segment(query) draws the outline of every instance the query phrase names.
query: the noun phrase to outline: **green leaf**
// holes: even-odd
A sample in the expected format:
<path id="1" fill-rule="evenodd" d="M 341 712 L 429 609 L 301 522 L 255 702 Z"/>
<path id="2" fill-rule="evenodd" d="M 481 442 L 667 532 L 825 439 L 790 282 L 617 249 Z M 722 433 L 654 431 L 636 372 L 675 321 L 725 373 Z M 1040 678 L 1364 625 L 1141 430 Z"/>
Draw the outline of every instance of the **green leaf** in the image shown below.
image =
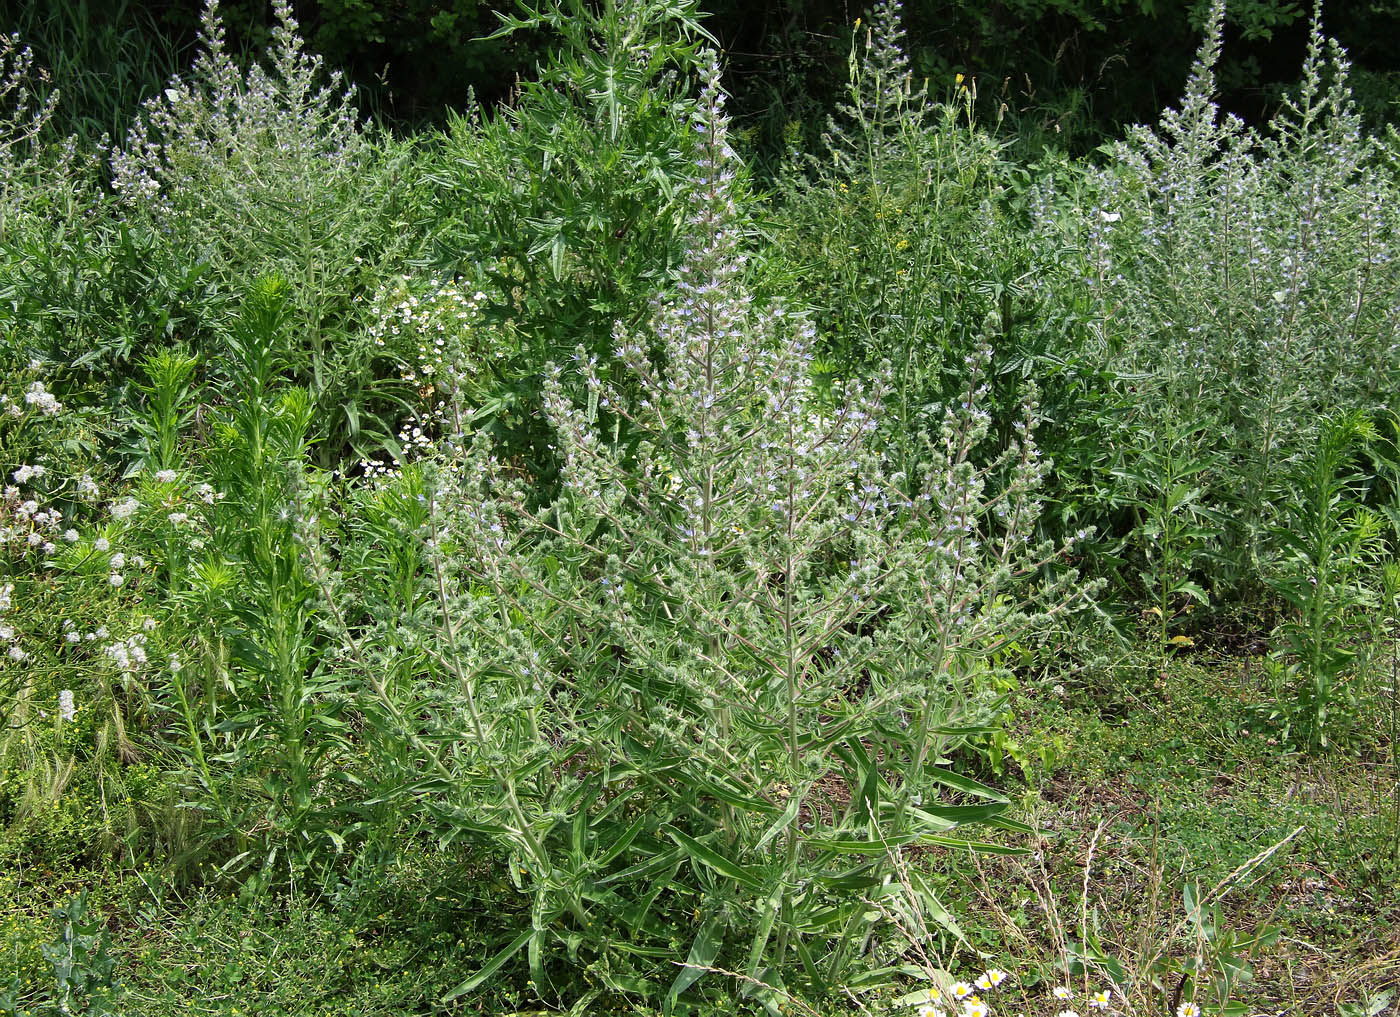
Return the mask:
<path id="1" fill-rule="evenodd" d="M 955 790 L 978 797 L 1009 805 L 1009 799 L 1002 793 L 973 779 L 945 769 L 931 768 L 927 773 L 928 778 L 935 782 Z"/>
<path id="2" fill-rule="evenodd" d="M 774 889 L 762 906 L 759 926 L 752 941 L 746 971 L 751 978 L 757 978 L 760 964 L 775 920 L 781 907 L 782 897 L 786 888 L 785 882 L 780 877 L 775 883 Z"/>
<path id="3" fill-rule="evenodd" d="M 992 854 L 1008 856 L 1024 855 L 1030 853 L 1028 849 L 932 834 L 927 834 L 917 838 L 914 843 L 936 845 L 983 854 Z"/>
<path id="4" fill-rule="evenodd" d="M 960 825 L 987 821 L 996 817 L 1008 807 L 1004 802 L 985 805 L 953 806 L 930 806 L 910 809 L 911 814 L 938 829 L 951 829 Z"/>
<path id="5" fill-rule="evenodd" d="M 702 922 L 688 954 L 685 963 L 677 975 L 668 993 L 669 998 L 673 1001 L 705 974 L 717 956 L 722 942 L 723 916 L 717 907 L 711 907 L 707 916 Z"/>
<path id="6" fill-rule="evenodd" d="M 672 827 L 666 827 L 665 831 L 693 861 L 701 864 L 726 877 L 752 889 L 761 889 L 762 883 L 757 875 L 723 856 L 699 841 Z"/>
<path id="7" fill-rule="evenodd" d="M 442 997 L 442 1002 L 448 1002 L 476 988 L 492 976 L 535 935 L 535 930 L 531 928 L 523 932 L 470 978 Z"/>
<path id="8" fill-rule="evenodd" d="M 805 796 L 807 785 L 800 792 L 794 788 L 790 794 L 788 804 L 783 812 L 761 837 L 754 847 L 754 853 L 761 853 L 771 841 L 781 833 L 795 820 L 799 813 L 802 801 Z"/>

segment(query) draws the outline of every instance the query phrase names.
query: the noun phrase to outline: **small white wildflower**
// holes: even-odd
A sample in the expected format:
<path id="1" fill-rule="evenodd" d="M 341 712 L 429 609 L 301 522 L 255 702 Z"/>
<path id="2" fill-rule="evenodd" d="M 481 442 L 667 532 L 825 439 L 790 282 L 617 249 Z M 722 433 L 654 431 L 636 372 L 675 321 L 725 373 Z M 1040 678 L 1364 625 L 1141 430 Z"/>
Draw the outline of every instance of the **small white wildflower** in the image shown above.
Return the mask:
<path id="1" fill-rule="evenodd" d="M 78 643 L 81 639 L 81 635 L 76 631 L 70 631 L 65 634 L 65 639 L 69 644 Z"/>
<path id="2" fill-rule="evenodd" d="M 25 651 L 17 644 L 12 644 L 9 649 L 8 654 L 11 659 L 15 661 L 21 661 L 25 659 L 27 655 Z"/>
<path id="3" fill-rule="evenodd" d="M 35 468 L 26 464 L 21 466 L 12 473 L 12 477 L 17 484 L 26 484 L 35 474 Z"/>
<path id="4" fill-rule="evenodd" d="M 63 537 L 64 541 L 70 543 L 75 543 L 79 538 L 79 532 L 75 529 L 69 528 L 64 532 Z"/>
<path id="5" fill-rule="evenodd" d="M 126 563 L 126 558 L 123 552 L 118 552 L 113 554 L 110 560 L 111 567 L 114 571 L 122 569 Z"/>
<path id="6" fill-rule="evenodd" d="M 149 617 L 144 619 L 141 626 L 143 631 L 148 632 L 152 631 L 157 627 L 157 623 L 154 618 Z"/>
<path id="7" fill-rule="evenodd" d="M 94 542 L 94 549 L 100 552 L 107 552 L 110 548 L 110 541 L 104 537 L 99 537 Z"/>
<path id="8" fill-rule="evenodd" d="M 187 513 L 183 512 L 172 512 L 168 514 L 168 521 L 172 524 L 178 526 L 186 522 L 189 518 Z"/>
<path id="9" fill-rule="evenodd" d="M 989 1017 L 990 1010 L 987 1004 L 974 995 L 967 1003 L 964 1012 L 964 1017 Z"/>
<path id="10" fill-rule="evenodd" d="M 62 690 L 59 694 L 59 703 L 58 707 L 59 715 L 64 721 L 71 721 L 75 719 L 76 709 L 74 699 L 74 693 L 70 690 Z"/>
<path id="11" fill-rule="evenodd" d="M 1090 1007 L 1096 1009 L 1107 1009 L 1110 1005 L 1112 994 L 1111 990 L 1105 989 L 1094 993 L 1091 997 L 1089 1003 Z"/>
<path id="12" fill-rule="evenodd" d="M 128 498 L 122 502 L 114 504 L 111 508 L 111 515 L 116 519 L 125 519 L 133 515 L 139 507 L 139 502 L 134 498 Z"/>
<path id="13" fill-rule="evenodd" d="M 951 991 L 956 999 L 961 1000 L 965 999 L 973 994 L 973 987 L 969 984 L 961 981 L 954 983 L 951 987 Z"/>
<path id="14" fill-rule="evenodd" d="M 165 484 L 173 483 L 177 480 L 178 476 L 176 471 L 168 469 L 163 469 L 155 472 L 155 478 L 157 482 Z"/>
<path id="15" fill-rule="evenodd" d="M 1064 1000 L 1071 998 L 1071 991 L 1066 986 L 1056 986 L 1052 991 L 1053 996 L 1057 999 Z"/>
<path id="16" fill-rule="evenodd" d="M 1176 1012 L 1178 1017 L 1200 1017 L 1201 1012 L 1199 1007 L 1193 1002 L 1185 1002 L 1180 1005 Z"/>
<path id="17" fill-rule="evenodd" d="M 1008 977 L 1007 973 L 999 969 L 993 968 L 987 971 L 984 976 L 993 988 L 999 987 Z"/>
<path id="18" fill-rule="evenodd" d="M 124 582 L 124 577 L 119 573 L 113 573 L 109 575 L 109 584 L 114 587 L 120 587 Z"/>

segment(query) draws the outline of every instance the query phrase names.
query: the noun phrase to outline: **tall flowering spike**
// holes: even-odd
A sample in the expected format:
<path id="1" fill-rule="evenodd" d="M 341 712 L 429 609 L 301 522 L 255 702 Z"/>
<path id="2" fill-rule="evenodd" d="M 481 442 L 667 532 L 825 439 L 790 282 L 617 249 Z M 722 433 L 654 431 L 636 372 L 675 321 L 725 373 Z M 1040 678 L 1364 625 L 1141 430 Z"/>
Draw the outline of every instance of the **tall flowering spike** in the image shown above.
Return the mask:
<path id="1" fill-rule="evenodd" d="M 745 260 L 734 195 L 735 154 L 728 140 L 728 122 L 717 57 L 712 51 L 705 56 L 701 69 L 703 85 L 700 102 L 693 116 L 693 128 L 700 140 L 694 208 L 687 221 L 692 238 L 682 265 L 677 301 L 661 321 L 663 341 L 679 343 L 674 353 L 695 354 L 694 342 L 734 337 L 750 302 L 747 294 L 741 292 Z M 669 362 L 675 367 L 684 361 L 672 356 Z"/>
<path id="2" fill-rule="evenodd" d="M 909 77 L 910 65 L 905 49 L 906 42 L 901 20 L 902 6 L 899 0 L 881 0 L 872 7 L 870 18 L 870 28 L 862 69 L 881 76 L 888 81 L 902 84 Z"/>
<path id="3" fill-rule="evenodd" d="M 871 10 L 866 31 L 855 38 L 851 55 L 846 101 L 837 105 L 838 117 L 828 119 L 825 141 L 828 152 L 838 171 L 847 176 L 862 176 L 868 172 L 871 157 L 880 165 L 901 152 L 900 133 L 912 128 L 917 131 L 923 123 L 927 97 L 924 88 L 914 90 L 899 0 L 881 0 Z"/>

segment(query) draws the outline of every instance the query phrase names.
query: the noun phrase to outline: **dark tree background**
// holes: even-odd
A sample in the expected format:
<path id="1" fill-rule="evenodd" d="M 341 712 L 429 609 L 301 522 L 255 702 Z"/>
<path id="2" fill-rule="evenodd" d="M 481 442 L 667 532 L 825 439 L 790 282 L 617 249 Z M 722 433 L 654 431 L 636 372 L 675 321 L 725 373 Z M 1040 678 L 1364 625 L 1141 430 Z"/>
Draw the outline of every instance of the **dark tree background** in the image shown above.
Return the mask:
<path id="1" fill-rule="evenodd" d="M 905 0 L 913 64 L 935 95 L 951 89 L 959 72 L 976 81 L 984 118 L 1015 134 L 1024 152 L 1048 144 L 1077 154 L 1091 149 L 1126 123 L 1150 119 L 1181 91 L 1207 4 L 1200 0 Z M 471 92 L 487 103 L 505 98 L 517 76 L 528 76 L 550 42 L 541 38 L 486 39 L 499 24 L 492 10 L 507 0 L 295 0 L 294 7 L 310 46 L 358 83 L 368 111 L 403 129 L 437 121 L 447 108 L 462 108 Z M 91 137 L 120 134 L 135 105 L 190 59 L 197 37 L 201 0 L 78 0 L 66 3 L 1 1 L 0 28 L 21 33 L 65 93 L 63 126 Z M 702 0 L 709 28 L 725 47 L 735 111 L 759 157 L 780 152 L 786 138 L 818 130 L 844 76 L 855 20 L 867 12 L 857 0 Z M 1222 81 L 1224 104 L 1253 121 L 1267 114 L 1299 69 L 1311 14 L 1310 0 L 1232 0 Z M 1400 87 L 1400 0 L 1329 0 L 1323 26 L 1346 46 L 1354 63 L 1353 88 L 1370 125 L 1377 126 L 1395 118 Z M 266 0 L 226 0 L 221 6 L 232 46 L 251 53 L 264 46 L 271 13 Z"/>

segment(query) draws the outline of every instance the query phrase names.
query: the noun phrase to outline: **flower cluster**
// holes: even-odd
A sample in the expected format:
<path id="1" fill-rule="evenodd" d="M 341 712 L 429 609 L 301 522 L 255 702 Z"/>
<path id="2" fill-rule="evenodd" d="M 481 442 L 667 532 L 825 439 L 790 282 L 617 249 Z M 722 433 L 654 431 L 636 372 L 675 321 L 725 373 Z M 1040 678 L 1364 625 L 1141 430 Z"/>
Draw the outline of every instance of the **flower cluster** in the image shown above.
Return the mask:
<path id="1" fill-rule="evenodd" d="M 438 438 L 447 438 L 449 445 L 465 432 L 464 415 L 474 409 L 474 393 L 483 376 L 507 357 L 508 348 L 493 331 L 482 328 L 482 308 L 488 295 L 456 279 L 415 287 L 412 276 L 401 276 L 375 294 L 367 331 L 375 346 L 399 361 L 401 380 L 415 390 L 424 405 L 414 420 L 403 423 L 398 433 L 399 452 L 393 462 L 365 459 L 358 464 L 359 474 L 374 481 L 397 477 L 403 464 L 428 456 Z"/>
<path id="2" fill-rule="evenodd" d="M 1009 977 L 1006 972 L 996 968 L 989 968 L 972 983 L 959 980 L 948 987 L 948 994 L 953 998 L 945 1003 L 944 993 L 939 988 L 931 988 L 919 994 L 920 998 L 913 1001 L 917 1007 L 918 1017 L 950 1017 L 950 1013 L 962 1017 L 990 1017 L 992 1012 L 989 1003 L 982 998 L 981 992 L 990 993 L 1002 987 Z"/>
<path id="3" fill-rule="evenodd" d="M 32 551 L 41 551 L 46 557 L 56 551 L 59 539 L 71 543 L 76 538 L 76 531 L 63 529 L 64 515 L 57 507 L 45 507 L 41 494 L 31 491 L 27 498 L 18 485 L 43 477 L 46 471 L 44 467 L 24 465 L 12 473 L 17 485 L 6 485 L 0 498 L 0 546 L 10 546 L 15 554 L 22 555 Z"/>
<path id="4" fill-rule="evenodd" d="M 147 664 L 147 635 L 143 632 L 136 632 L 126 639 L 112 642 L 102 648 L 102 652 L 120 672 L 133 675 Z"/>
<path id="5" fill-rule="evenodd" d="M 1110 988 L 1104 988 L 1090 994 L 1086 1002 L 1089 1010 L 1107 1012 L 1113 1008 L 1114 994 L 1115 990 Z M 1061 985 L 1053 988 L 1052 993 L 1053 998 L 1062 1004 L 1070 1002 L 1073 998 L 1073 994 L 1068 987 Z M 1076 1010 L 1067 1008 L 1059 1012 L 1058 1017 L 1080 1017 Z"/>

